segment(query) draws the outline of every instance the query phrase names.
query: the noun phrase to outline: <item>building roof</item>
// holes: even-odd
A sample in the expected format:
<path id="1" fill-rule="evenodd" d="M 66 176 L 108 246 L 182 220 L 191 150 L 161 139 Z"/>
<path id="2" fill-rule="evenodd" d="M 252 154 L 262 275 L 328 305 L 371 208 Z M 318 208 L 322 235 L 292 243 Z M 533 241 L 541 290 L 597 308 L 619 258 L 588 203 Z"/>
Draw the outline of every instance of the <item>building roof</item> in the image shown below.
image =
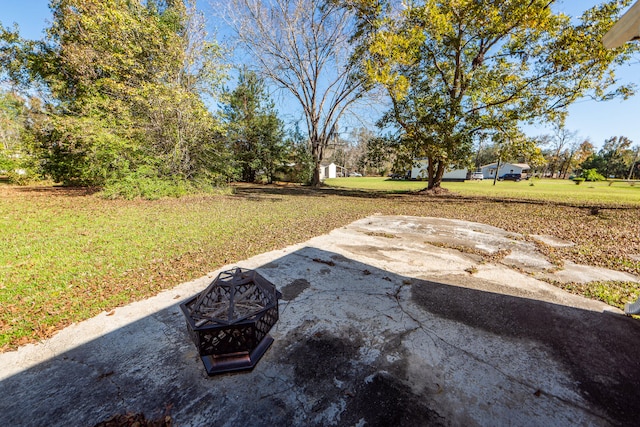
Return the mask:
<path id="1" fill-rule="evenodd" d="M 606 48 L 611 49 L 619 47 L 629 41 L 640 39 L 640 1 L 637 1 L 617 22 L 605 35 L 603 38 L 603 43 Z"/>

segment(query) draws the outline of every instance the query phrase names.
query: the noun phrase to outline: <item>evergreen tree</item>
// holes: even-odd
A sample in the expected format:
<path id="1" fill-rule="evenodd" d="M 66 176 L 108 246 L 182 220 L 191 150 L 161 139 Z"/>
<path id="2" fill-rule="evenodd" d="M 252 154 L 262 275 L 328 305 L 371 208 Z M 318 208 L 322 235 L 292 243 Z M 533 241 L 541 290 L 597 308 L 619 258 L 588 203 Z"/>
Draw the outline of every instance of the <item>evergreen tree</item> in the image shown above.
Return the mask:
<path id="1" fill-rule="evenodd" d="M 226 139 L 234 160 L 240 179 L 246 182 L 256 182 L 258 172 L 262 171 L 270 184 L 273 180 L 277 169 L 284 164 L 288 154 L 287 146 L 284 141 L 283 123 L 277 116 L 274 105 L 269 97 L 263 80 L 258 77 L 256 73 L 243 69 L 240 73 L 237 87 L 232 91 L 228 91 L 224 96 L 223 114 L 227 128 Z"/>

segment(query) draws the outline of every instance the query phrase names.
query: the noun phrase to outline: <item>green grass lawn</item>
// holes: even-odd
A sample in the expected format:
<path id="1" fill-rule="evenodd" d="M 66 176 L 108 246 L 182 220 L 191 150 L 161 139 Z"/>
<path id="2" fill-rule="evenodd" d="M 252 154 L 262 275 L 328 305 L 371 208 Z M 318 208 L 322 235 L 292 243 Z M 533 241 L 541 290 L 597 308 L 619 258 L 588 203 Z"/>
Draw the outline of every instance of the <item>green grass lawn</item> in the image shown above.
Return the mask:
<path id="1" fill-rule="evenodd" d="M 0 196 L 0 243 L 2 247 L 0 254 L 0 348 L 17 339 L 48 335 L 61 326 L 89 317 L 103 310 L 151 295 L 188 279 L 201 276 L 226 263 L 232 263 L 253 255 L 304 240 L 316 234 L 329 231 L 341 216 L 346 215 L 348 221 L 359 217 L 357 213 L 346 208 L 335 212 L 319 198 L 288 198 L 286 205 L 270 195 L 251 197 L 208 196 L 154 201 L 107 201 L 79 190 L 50 189 L 34 190 L 17 188 L 10 195 Z"/>
<path id="2" fill-rule="evenodd" d="M 626 200 L 629 194 L 637 196 L 637 187 L 631 190 L 620 187 L 627 195 L 611 202 L 627 204 L 592 215 L 589 209 L 552 202 L 558 200 L 563 202 L 573 193 L 596 190 L 610 196 L 619 185 L 591 188 L 568 185 L 565 196 L 558 190 L 537 195 L 549 199 L 546 203 L 508 202 L 497 197 L 498 189 L 505 198 L 523 191 L 530 195 L 546 186 L 542 182 L 530 187 L 527 182 L 498 184 L 494 189 L 489 182 L 450 183 L 445 185 L 457 193 L 475 196 L 470 198 L 454 195 L 428 196 L 396 192 L 420 190 L 425 183 L 392 181 L 376 178 L 347 178 L 335 181 L 367 190 L 360 191 L 331 188 L 313 189 L 295 186 L 236 186 L 234 194 L 199 196 L 151 201 L 105 200 L 85 190 L 48 187 L 15 187 L 0 183 L 0 352 L 49 336 L 62 327 L 132 301 L 144 298 L 248 257 L 303 241 L 372 214 L 431 216 L 480 222 L 523 234 L 549 234 L 575 242 L 576 246 L 557 250 L 547 255 L 584 264 L 597 265 L 640 274 L 640 241 L 640 208 L 635 200 Z M 599 290 L 575 288 L 570 291 L 601 299 L 618 306 L 638 294 L 633 284 L 628 284 L 612 298 Z M 551 182 L 548 188 L 560 187 L 565 182 Z M 590 201 L 591 195 L 580 200 Z"/>
<path id="3" fill-rule="evenodd" d="M 344 178 L 335 178 L 327 179 L 323 182 L 328 186 L 341 188 L 356 189 L 387 192 L 392 193 L 402 193 L 414 191 L 419 191 L 427 187 L 427 182 L 419 181 L 393 180 L 389 178 L 381 177 L 346 177 Z"/>
<path id="4" fill-rule="evenodd" d="M 577 185 L 572 181 L 568 180 L 542 179 L 534 178 L 518 182 L 508 181 L 499 181 L 494 184 L 493 180 L 454 182 L 445 182 L 441 186 L 460 195 L 469 196 L 480 196 L 498 198 L 511 198 L 554 201 L 563 203 L 596 205 L 607 204 L 620 204 L 640 206 L 640 183 L 620 181 L 587 182 Z M 346 188 L 390 192 L 403 192 L 418 191 L 424 189 L 428 183 L 421 181 L 407 181 L 393 180 L 382 177 L 353 177 L 329 179 L 324 183 L 331 186 Z"/>

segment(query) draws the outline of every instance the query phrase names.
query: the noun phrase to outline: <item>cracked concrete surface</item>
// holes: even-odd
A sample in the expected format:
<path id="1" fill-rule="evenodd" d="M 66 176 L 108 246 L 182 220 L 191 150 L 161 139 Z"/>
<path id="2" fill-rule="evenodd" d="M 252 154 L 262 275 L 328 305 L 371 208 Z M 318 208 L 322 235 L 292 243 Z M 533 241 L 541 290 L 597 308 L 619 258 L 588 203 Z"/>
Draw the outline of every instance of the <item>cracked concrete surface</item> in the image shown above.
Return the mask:
<path id="1" fill-rule="evenodd" d="M 0 424 L 35 426 L 93 425 L 121 412 L 143 413 L 150 419 L 170 414 L 176 426 L 369 425 L 630 425 L 638 421 L 640 413 L 640 362 L 636 355 L 640 338 L 640 324 L 614 308 L 564 292 L 537 278 L 561 274 L 522 236 L 482 224 L 432 218 L 373 216 L 287 249 L 263 254 L 238 264 L 242 267 L 257 269 L 281 290 L 280 319 L 270 333 L 276 340 L 253 371 L 207 378 L 177 304 L 206 287 L 217 272 L 158 295 L 69 327 L 48 341 L 0 355 Z M 582 266 L 570 266 L 584 280 L 603 272 Z M 501 250 L 506 256 L 490 258 Z"/>

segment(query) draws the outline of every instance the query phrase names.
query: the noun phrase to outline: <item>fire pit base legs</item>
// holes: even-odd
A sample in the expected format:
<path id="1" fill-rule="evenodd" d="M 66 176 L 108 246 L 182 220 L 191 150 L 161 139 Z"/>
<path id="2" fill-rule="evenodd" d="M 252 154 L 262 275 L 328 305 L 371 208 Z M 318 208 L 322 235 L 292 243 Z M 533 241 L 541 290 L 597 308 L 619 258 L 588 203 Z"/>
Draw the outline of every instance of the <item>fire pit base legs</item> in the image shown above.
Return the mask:
<path id="1" fill-rule="evenodd" d="M 222 373 L 253 369 L 258 362 L 272 344 L 274 340 L 270 335 L 264 337 L 253 351 L 220 356 L 202 356 L 201 358 L 208 375 L 211 376 Z"/>

